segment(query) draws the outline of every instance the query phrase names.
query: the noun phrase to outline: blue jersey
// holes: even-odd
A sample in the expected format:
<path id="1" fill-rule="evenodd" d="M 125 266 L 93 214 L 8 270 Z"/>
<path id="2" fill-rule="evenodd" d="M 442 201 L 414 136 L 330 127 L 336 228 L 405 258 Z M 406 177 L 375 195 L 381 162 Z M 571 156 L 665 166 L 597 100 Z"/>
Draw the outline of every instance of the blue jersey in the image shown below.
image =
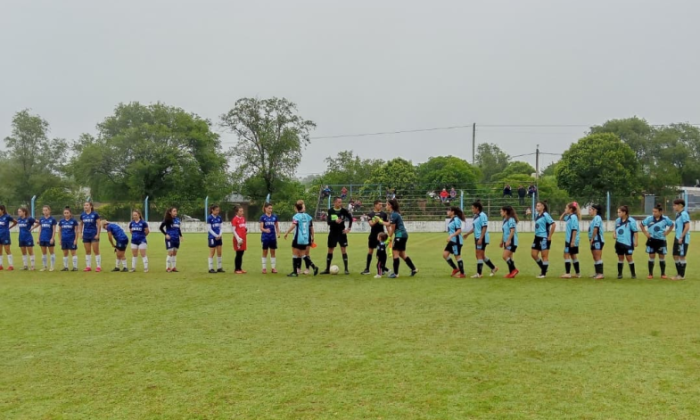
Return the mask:
<path id="1" fill-rule="evenodd" d="M 35 223 L 35 219 L 31 217 L 26 218 L 17 218 L 17 225 L 19 229 L 19 241 L 22 242 L 32 241 L 32 237 L 31 230 Z"/>
<path id="2" fill-rule="evenodd" d="M 392 212 L 390 218 L 390 224 L 395 225 L 394 232 L 394 238 L 408 238 L 408 234 L 404 224 L 402 216 L 397 212 Z"/>
<path id="3" fill-rule="evenodd" d="M 61 219 L 58 223 L 61 233 L 61 243 L 71 243 L 75 241 L 76 237 L 76 228 L 80 225 L 75 219 L 71 218 L 69 220 Z"/>
<path id="4" fill-rule="evenodd" d="M 572 241 L 572 236 L 574 240 L 574 247 L 578 247 L 580 240 L 579 224 L 578 215 L 574 214 L 564 216 L 564 220 L 566 223 L 566 246 L 569 247 Z"/>
<path id="5" fill-rule="evenodd" d="M 462 220 L 457 217 L 453 217 L 450 221 L 448 225 L 448 233 L 451 235 L 455 234 L 457 231 L 462 229 Z M 461 234 L 458 234 L 451 238 L 451 243 L 461 245 L 463 244 L 463 238 Z"/>
<path id="6" fill-rule="evenodd" d="M 179 218 L 175 217 L 170 223 L 162 222 L 160 226 L 160 231 L 164 234 L 170 236 L 171 240 L 178 241 L 182 235 L 180 227 L 180 223 L 181 223 Z"/>
<path id="7" fill-rule="evenodd" d="M 51 216 L 47 217 L 49 218 L 43 217 L 39 220 L 41 230 L 40 231 L 40 235 L 39 242 L 50 242 L 52 237 L 55 230 L 57 223 L 56 219 Z"/>
<path id="8" fill-rule="evenodd" d="M 550 231 L 551 227 L 554 223 L 554 221 L 548 212 L 543 212 L 542 215 L 538 214 L 535 219 L 535 236 L 539 238 L 548 238 Z"/>
<path id="9" fill-rule="evenodd" d="M 111 233 L 116 242 L 123 243 L 128 243 L 128 237 L 124 231 L 121 227 L 114 223 L 109 223 L 106 228 L 107 232 Z"/>
<path id="10" fill-rule="evenodd" d="M 97 213 L 93 211 L 89 214 L 85 212 L 81 213 L 80 219 L 83 224 L 83 236 L 93 236 L 97 234 L 97 225 L 99 221 L 100 217 Z"/>
<path id="11" fill-rule="evenodd" d="M 136 244 L 147 243 L 146 237 L 146 233 L 145 232 L 149 227 L 147 222 L 143 220 L 139 220 L 138 222 L 132 221 L 129 225 L 129 229 L 132 235 L 132 243 Z"/>
<path id="12" fill-rule="evenodd" d="M 0 218 L 0 238 L 9 238 L 10 234 L 10 224 L 15 220 L 8 214 L 3 214 Z"/>
<path id="13" fill-rule="evenodd" d="M 298 245 L 311 245 L 311 235 L 310 230 L 312 226 L 312 217 L 305 213 L 298 213 L 293 216 L 292 223 L 296 226 L 296 230 L 294 240 Z"/>
<path id="14" fill-rule="evenodd" d="M 636 220 L 630 217 L 625 221 L 620 218 L 616 219 L 615 226 L 617 238 L 616 241 L 621 244 L 628 246 L 633 246 L 633 237 L 634 233 L 638 232 L 638 229 Z"/>
<path id="15" fill-rule="evenodd" d="M 642 223 L 642 224 L 647 230 L 651 236 L 652 239 L 661 240 L 665 240 L 666 238 L 665 231 L 670 227 L 674 225 L 673 221 L 665 215 L 661 215 L 660 219 L 656 219 L 652 216 L 648 216 Z"/>
<path id="16" fill-rule="evenodd" d="M 512 229 L 514 233 L 511 243 L 512 246 L 518 246 L 518 242 L 517 223 L 515 218 L 509 218 L 504 220 L 502 229 L 503 233 L 503 243 L 507 242 L 510 235 Z"/>
<path id="17" fill-rule="evenodd" d="M 686 224 L 690 224 L 690 219 L 689 215 L 687 211 L 683 210 L 676 215 L 675 224 L 675 237 L 677 241 L 681 240 L 682 234 Z M 690 229 L 683 239 L 683 243 L 690 243 Z"/>
<path id="18" fill-rule="evenodd" d="M 482 212 L 474 216 L 473 226 L 474 228 L 474 238 L 477 240 L 481 239 L 482 231 L 483 226 L 488 228 L 488 216 Z M 487 228 L 485 235 L 483 243 L 488 244 L 490 237 Z"/>
<path id="19" fill-rule="evenodd" d="M 207 218 L 207 225 L 209 225 L 208 232 L 208 239 L 214 239 L 219 236 L 221 236 L 222 222 L 222 216 L 215 216 L 210 214 Z"/>
<path id="20" fill-rule="evenodd" d="M 589 240 L 599 243 L 605 243 L 603 234 L 604 232 L 603 222 L 601 216 L 596 215 L 592 220 L 589 226 L 588 233 Z M 596 234 L 594 237 L 594 231 L 596 228 L 598 229 Z"/>
<path id="21" fill-rule="evenodd" d="M 260 219 L 260 223 L 262 223 L 264 229 L 269 229 L 270 233 L 262 232 L 261 238 L 261 242 L 272 241 L 276 240 L 277 234 L 275 224 L 278 223 L 278 217 L 274 214 L 268 216 L 265 214 L 263 214 Z"/>

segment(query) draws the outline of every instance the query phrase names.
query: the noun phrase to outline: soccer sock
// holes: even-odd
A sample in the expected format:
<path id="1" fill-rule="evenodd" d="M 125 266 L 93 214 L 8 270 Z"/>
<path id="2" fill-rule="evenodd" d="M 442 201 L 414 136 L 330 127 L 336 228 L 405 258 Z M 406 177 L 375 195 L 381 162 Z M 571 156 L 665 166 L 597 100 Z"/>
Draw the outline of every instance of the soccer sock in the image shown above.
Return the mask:
<path id="1" fill-rule="evenodd" d="M 118 256 L 115 260 L 115 267 L 118 268 L 119 268 L 120 262 L 120 260 Z"/>
<path id="2" fill-rule="evenodd" d="M 393 264 L 394 274 L 397 275 L 399 274 L 400 260 L 399 258 L 394 258 L 393 260 Z"/>
<path id="3" fill-rule="evenodd" d="M 242 271 L 243 253 L 243 251 L 236 251 L 235 264 L 235 270 L 238 271 Z M 218 267 L 221 268 L 221 266 Z M 217 262 L 218 264 L 218 259 Z"/>
<path id="4" fill-rule="evenodd" d="M 307 269 L 313 267 L 315 267 L 310 257 L 310 256 L 307 255 L 303 257 L 303 259 L 305 263 Z"/>
<path id="5" fill-rule="evenodd" d="M 509 272 L 513 272 L 515 269 L 515 267 L 512 259 L 510 258 L 509 257 L 506 261 L 509 271 Z"/>
<path id="6" fill-rule="evenodd" d="M 622 262 L 618 262 L 618 276 L 622 276 L 623 275 L 623 271 L 624 263 Z"/>
<path id="7" fill-rule="evenodd" d="M 29 258 L 31 267 L 34 267 L 35 265 L 35 256 L 33 255 L 32 254 Z"/>
<path id="8" fill-rule="evenodd" d="M 464 273 L 464 267 L 463 260 L 459 259 L 458 262 L 458 266 L 461 274 L 463 275 Z"/>
<path id="9" fill-rule="evenodd" d="M 148 270 L 148 257 L 146 256 L 144 257 L 142 257 L 142 261 L 144 269 L 144 270 Z"/>
<path id="10" fill-rule="evenodd" d="M 218 269 L 222 269 L 222 257 L 217 257 L 217 267 Z M 241 253 L 241 261 L 239 267 L 240 269 L 242 266 L 242 259 L 243 253 L 242 251 L 238 251 Z"/>
<path id="11" fill-rule="evenodd" d="M 594 261 L 594 267 L 595 273 L 596 275 L 600 274 L 599 271 L 599 266 L 598 261 Z"/>
<path id="12" fill-rule="evenodd" d="M 276 259 L 275 257 L 271 257 L 270 261 L 271 263 L 271 267 L 273 270 L 276 269 Z"/>
<path id="13" fill-rule="evenodd" d="M 171 264 L 173 269 L 177 268 L 176 267 L 177 260 L 177 256 L 171 256 Z"/>
<path id="14" fill-rule="evenodd" d="M 63 257 L 63 262 L 64 268 L 68 268 L 68 262 L 69 258 L 67 257 Z"/>
<path id="15" fill-rule="evenodd" d="M 493 264 L 489 258 L 485 258 L 484 261 L 485 264 L 492 270 L 496 269 L 495 268 L 495 265 Z"/>
<path id="16" fill-rule="evenodd" d="M 479 259 L 478 261 L 477 259 L 477 274 L 481 275 L 483 271 L 483 267 L 484 261 Z"/>
<path id="17" fill-rule="evenodd" d="M 86 255 L 85 259 L 86 263 L 86 268 L 91 268 L 92 260 L 91 255 Z"/>
<path id="18" fill-rule="evenodd" d="M 127 261 L 126 257 L 125 257 L 121 260 L 122 268 L 124 269 L 128 268 Z"/>
<path id="19" fill-rule="evenodd" d="M 51 254 L 50 259 L 51 267 L 54 267 L 55 266 L 56 258 L 55 254 Z"/>
<path id="20" fill-rule="evenodd" d="M 681 276 L 684 277 L 685 277 L 687 265 L 686 260 L 681 260 L 680 262 L 681 272 Z"/>
<path id="21" fill-rule="evenodd" d="M 536 262 L 542 273 L 543 271 L 544 273 L 543 269 L 544 271 L 544 265 L 542 260 L 541 259 L 537 259 L 539 260 L 536 260 Z"/>
<path id="22" fill-rule="evenodd" d="M 131 263 L 132 269 L 136 270 L 137 264 L 138 258 L 136 257 L 132 257 L 132 265 Z"/>
<path id="23" fill-rule="evenodd" d="M 604 273 L 604 263 L 601 259 L 599 262 L 600 270 L 600 274 L 603 275 Z"/>
<path id="24" fill-rule="evenodd" d="M 629 266 L 632 277 L 636 277 L 636 272 L 635 265 L 634 261 L 630 261 L 632 262 L 629 262 Z"/>
<path id="25" fill-rule="evenodd" d="M 366 271 L 369 271 L 369 268 L 371 264 L 372 258 L 372 254 L 367 254 L 366 265 Z"/>
<path id="26" fill-rule="evenodd" d="M 96 255 L 95 258 L 97 268 L 101 268 L 101 255 Z"/>
<path id="27" fill-rule="evenodd" d="M 342 254 L 343 264 L 344 262 L 344 267 L 345 271 L 348 271 L 348 255 L 346 254 Z"/>
<path id="28" fill-rule="evenodd" d="M 262 257 L 262 269 L 265 270 L 267 269 L 267 259 L 266 257 Z"/>
<path id="29" fill-rule="evenodd" d="M 9 254 L 7 255 L 8 265 L 8 266 L 12 267 L 14 266 L 13 259 L 13 255 Z"/>
<path id="30" fill-rule="evenodd" d="M 648 264 L 648 271 L 650 276 L 653 276 L 654 267 L 655 263 L 655 260 L 653 259 L 649 259 Z"/>
<path id="31" fill-rule="evenodd" d="M 549 266 L 549 262 L 547 261 L 543 261 L 542 266 L 543 267 L 542 272 L 543 275 L 546 275 L 548 271 Z"/>
<path id="32" fill-rule="evenodd" d="M 580 265 L 578 259 L 574 260 L 573 259 L 573 264 L 574 270 L 577 275 L 580 274 Z"/>
<path id="33" fill-rule="evenodd" d="M 47 266 L 47 257 L 46 255 L 42 255 L 42 266 L 45 267 Z"/>
<path id="34" fill-rule="evenodd" d="M 213 268 L 213 258 L 209 257 L 211 258 L 208 258 L 208 264 L 209 270 L 212 270 Z"/>
<path id="35" fill-rule="evenodd" d="M 293 256 L 292 259 L 292 266 L 293 268 L 292 273 L 297 273 L 297 260 L 298 260 L 297 256 Z"/>
<path id="36" fill-rule="evenodd" d="M 571 270 L 572 261 L 570 259 L 566 259 L 565 262 L 565 270 L 566 274 L 570 274 Z"/>
<path id="37" fill-rule="evenodd" d="M 26 255 L 22 255 L 22 258 L 23 266 L 25 266 L 26 268 L 27 264 L 27 257 Z"/>
<path id="38" fill-rule="evenodd" d="M 452 258 L 447 258 L 446 261 L 450 267 L 454 270 L 458 269 L 457 268 L 456 264 L 453 262 Z"/>
<path id="39" fill-rule="evenodd" d="M 666 261 L 664 260 L 660 260 L 659 263 L 659 265 L 662 277 L 664 274 L 665 276 L 666 265 Z"/>
<path id="40" fill-rule="evenodd" d="M 329 271 L 330 269 L 331 264 L 333 259 L 333 254 L 327 254 L 327 261 L 326 271 Z"/>
<path id="41" fill-rule="evenodd" d="M 166 269 L 170 269 L 171 267 L 171 256 L 167 255 L 169 256 L 166 256 Z"/>
<path id="42" fill-rule="evenodd" d="M 407 265 L 412 271 L 416 271 L 416 268 L 412 261 L 410 257 L 407 256 L 404 261 Z"/>
<path id="43" fill-rule="evenodd" d="M 77 270 L 78 264 L 78 259 L 77 255 L 72 257 L 73 268 L 76 268 Z"/>

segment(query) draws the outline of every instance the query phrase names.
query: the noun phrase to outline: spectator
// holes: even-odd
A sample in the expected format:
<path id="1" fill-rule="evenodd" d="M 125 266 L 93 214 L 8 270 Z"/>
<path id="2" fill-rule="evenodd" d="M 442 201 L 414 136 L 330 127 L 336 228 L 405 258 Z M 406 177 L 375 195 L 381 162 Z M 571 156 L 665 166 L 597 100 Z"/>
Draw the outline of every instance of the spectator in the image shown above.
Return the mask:
<path id="1" fill-rule="evenodd" d="M 506 184 L 503 190 L 503 198 L 508 197 L 512 198 L 513 197 L 512 193 L 512 189 L 510 185 L 508 184 Z"/>
<path id="2" fill-rule="evenodd" d="M 520 185 L 517 190 L 519 199 L 519 205 L 525 205 L 525 196 L 527 195 L 527 191 L 523 185 Z"/>
<path id="3" fill-rule="evenodd" d="M 321 199 L 322 198 L 326 198 L 331 196 L 332 192 L 331 188 L 327 185 L 326 185 L 322 191 Z"/>
<path id="4" fill-rule="evenodd" d="M 352 199 L 349 202 L 347 210 L 352 216 L 352 214 L 354 210 L 354 203 Z"/>
<path id="5" fill-rule="evenodd" d="M 457 193 L 454 187 L 452 187 L 450 191 L 450 201 L 456 199 L 457 195 Z"/>
<path id="6" fill-rule="evenodd" d="M 531 183 L 528 189 L 528 197 L 532 199 L 534 197 L 536 197 L 537 191 L 537 189 L 535 185 Z"/>
<path id="7" fill-rule="evenodd" d="M 449 197 L 449 193 L 447 191 L 444 187 L 440 193 L 440 197 L 442 202 L 446 202 L 448 197 Z"/>
<path id="8" fill-rule="evenodd" d="M 345 199 L 347 196 L 348 191 L 346 187 L 343 187 L 341 190 L 341 196 L 339 196 L 343 199 Z"/>
<path id="9" fill-rule="evenodd" d="M 526 207 L 525 210 L 525 218 L 526 220 L 530 220 L 532 215 L 532 211 L 531 211 L 530 207 Z"/>
<path id="10" fill-rule="evenodd" d="M 358 211 L 361 209 L 362 205 L 361 201 L 358 199 L 359 200 L 355 200 L 354 204 L 354 208 L 357 212 Z"/>

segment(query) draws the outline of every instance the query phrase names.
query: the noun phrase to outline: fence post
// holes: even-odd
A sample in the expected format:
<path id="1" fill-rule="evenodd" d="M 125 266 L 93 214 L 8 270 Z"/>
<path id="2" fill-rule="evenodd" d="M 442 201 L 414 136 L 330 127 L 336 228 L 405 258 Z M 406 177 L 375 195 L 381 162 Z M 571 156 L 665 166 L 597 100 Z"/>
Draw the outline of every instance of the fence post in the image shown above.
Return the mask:
<path id="1" fill-rule="evenodd" d="M 689 206 L 688 198 L 688 194 L 687 190 L 683 190 L 683 200 L 685 201 L 685 205 L 686 207 Z"/>
<path id="2" fill-rule="evenodd" d="M 34 218 L 35 214 L 35 207 L 36 195 L 34 195 L 31 199 L 31 217 Z"/>
<path id="3" fill-rule="evenodd" d="M 144 201 L 144 213 L 145 221 L 148 222 L 149 212 L 149 196 L 147 196 Z"/>
<path id="4" fill-rule="evenodd" d="M 607 193 L 606 218 L 606 219 L 609 223 L 610 219 L 610 212 L 611 198 L 609 190 Z"/>
<path id="5" fill-rule="evenodd" d="M 206 221 L 208 217 L 209 198 L 208 195 L 205 199 L 205 209 L 204 220 Z"/>
<path id="6" fill-rule="evenodd" d="M 266 197 L 266 201 L 264 202 L 269 203 L 270 203 L 271 197 L 270 193 L 269 192 Z"/>
<path id="7" fill-rule="evenodd" d="M 531 212 L 531 216 L 532 220 L 534 220 L 536 213 L 536 194 L 534 194 L 532 195 Z"/>
<path id="8" fill-rule="evenodd" d="M 464 209 L 464 192 L 465 191 L 461 190 L 460 199 L 460 207 L 463 211 Z"/>

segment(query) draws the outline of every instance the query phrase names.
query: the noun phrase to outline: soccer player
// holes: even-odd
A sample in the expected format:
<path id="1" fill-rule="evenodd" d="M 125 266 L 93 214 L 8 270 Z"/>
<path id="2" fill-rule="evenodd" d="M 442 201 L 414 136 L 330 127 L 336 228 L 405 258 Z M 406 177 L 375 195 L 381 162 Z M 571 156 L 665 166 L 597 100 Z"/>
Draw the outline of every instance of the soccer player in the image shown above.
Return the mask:
<path id="1" fill-rule="evenodd" d="M 491 240 L 488 231 L 488 217 L 483 211 L 483 206 L 480 201 L 476 201 L 471 205 L 474 221 L 472 230 L 463 235 L 465 240 L 470 234 L 474 233 L 475 249 L 475 253 L 477 261 L 477 273 L 470 278 L 482 278 L 483 266 L 485 263 L 491 270 L 490 276 L 493 276 L 499 269 L 492 263 L 490 259 L 485 256 L 485 250 Z"/>
<path id="2" fill-rule="evenodd" d="M 294 238 L 292 243 L 293 255 L 293 270 L 287 277 L 298 277 L 302 266 L 302 259 L 309 261 L 315 276 L 318 274 L 318 267 L 313 264 L 306 252 L 308 248 L 313 242 L 313 238 L 314 234 L 312 218 L 303 211 L 305 207 L 303 202 L 297 202 L 295 206 L 297 211 L 293 218 L 292 224 L 284 236 L 285 240 L 290 233 L 295 230 Z"/>
<path id="3" fill-rule="evenodd" d="M 371 273 L 369 269 L 371 264 L 373 253 L 379 244 L 378 235 L 384 231 L 385 227 L 384 223 L 388 221 L 388 216 L 382 209 L 383 200 L 375 200 L 373 210 L 367 215 L 371 229 L 368 239 L 368 251 L 366 264 L 366 268 L 361 274 L 366 275 Z"/>
<path id="4" fill-rule="evenodd" d="M 55 238 L 57 222 L 51 215 L 51 208 L 46 204 L 42 209 L 42 216 L 38 222 L 39 230 L 39 243 L 42 253 L 42 269 L 39 271 L 54 271 L 55 267 Z M 50 256 L 50 267 L 48 263 L 48 253 Z"/>
<path id="5" fill-rule="evenodd" d="M 132 220 L 129 225 L 129 229 L 132 236 L 131 240 L 132 262 L 130 272 L 135 272 L 139 253 L 141 254 L 141 257 L 144 268 L 144 273 L 147 273 L 149 270 L 147 252 L 147 237 L 150 232 L 149 226 L 147 222 L 143 220 L 141 212 L 138 210 L 134 210 L 132 214 Z"/>
<path id="6" fill-rule="evenodd" d="M 580 265 L 577 257 L 579 252 L 580 234 L 579 230 L 580 210 L 578 203 L 572 202 L 567 205 L 560 219 L 567 223 L 566 224 L 565 246 L 564 251 L 565 267 L 566 273 L 559 277 L 568 279 L 572 278 L 571 271 L 572 263 L 576 274 L 572 277 L 580 278 Z"/>
<path id="7" fill-rule="evenodd" d="M 394 271 L 389 275 L 389 278 L 399 278 L 400 259 L 403 259 L 407 265 L 411 270 L 411 277 L 415 276 L 418 272 L 410 257 L 406 254 L 406 250 L 408 238 L 408 233 L 405 227 L 400 211 L 398 200 L 394 198 L 387 200 L 386 209 L 389 214 L 388 221 L 384 224 L 388 226 L 388 232 L 389 238 L 393 238 L 392 252 L 393 256 L 393 267 Z"/>
<path id="8" fill-rule="evenodd" d="M 343 208 L 342 198 L 336 197 L 334 201 L 334 206 L 328 210 L 327 222 L 329 226 L 328 243 L 327 241 L 328 251 L 326 265 L 326 270 L 320 274 L 329 274 L 335 248 L 340 245 L 346 275 L 349 275 L 347 249 L 348 244 L 347 233 L 351 230 L 353 222 L 352 216 L 345 207 Z M 345 224 L 346 220 L 348 223 L 347 229 Z"/>
<path id="9" fill-rule="evenodd" d="M 65 207 L 63 214 L 63 218 L 58 223 L 58 228 L 61 232 L 60 236 L 61 242 L 61 248 L 63 252 L 63 269 L 60 271 L 69 271 L 68 256 L 70 252 L 72 259 L 72 271 L 78 271 L 77 243 L 79 234 L 79 224 L 72 216 L 70 207 Z"/>
<path id="10" fill-rule="evenodd" d="M 244 214 L 244 209 L 241 207 L 234 208 L 236 215 L 231 221 L 234 235 L 233 246 L 236 254 L 235 261 L 235 274 L 244 274 L 247 272 L 242 269 L 243 256 L 247 248 L 247 226 Z"/>
<path id="11" fill-rule="evenodd" d="M 116 272 L 128 272 L 127 262 L 125 252 L 129 244 L 129 239 L 128 237 L 121 227 L 114 223 L 111 223 L 104 219 L 101 224 L 103 229 L 107 231 L 109 242 L 115 250 L 116 256 L 116 263 L 115 268 L 111 271 Z M 122 268 L 119 268 L 120 264 Z"/>
<path id="12" fill-rule="evenodd" d="M 165 241 L 167 253 L 166 262 L 166 272 L 178 272 L 177 267 L 177 253 L 183 237 L 180 226 L 181 222 L 177 215 L 178 213 L 177 208 L 173 207 L 167 210 L 165 214 L 164 219 L 159 228 L 159 229 L 165 236 Z"/>
<path id="13" fill-rule="evenodd" d="M 260 224 L 262 248 L 262 273 L 267 275 L 267 264 L 268 250 L 270 255 L 271 273 L 276 275 L 276 259 L 277 241 L 280 236 L 279 220 L 277 215 L 273 214 L 273 205 L 267 202 L 264 206 L 264 213 L 259 220 Z"/>
<path id="14" fill-rule="evenodd" d="M 310 270 L 312 264 L 310 256 L 310 252 L 312 248 L 315 248 L 314 238 L 312 236 L 311 246 L 307 247 L 304 253 L 303 260 L 305 265 L 305 269 L 303 272 L 304 276 L 310 274 Z M 303 207 L 303 212 L 306 213 L 306 209 L 305 204 L 303 200 L 299 200 L 298 199 L 297 204 L 301 204 Z"/>
<path id="15" fill-rule="evenodd" d="M 684 280 L 686 271 L 686 258 L 690 240 L 690 218 L 688 213 L 685 209 L 685 201 L 681 199 L 676 199 L 673 203 L 673 208 L 676 213 L 675 226 L 675 236 L 673 254 L 676 266 L 677 276 L 672 277 L 672 280 Z"/>
<path id="16" fill-rule="evenodd" d="M 35 269 L 34 242 L 32 234 L 32 230 L 36 222 L 36 220 L 28 214 L 28 210 L 24 207 L 18 208 L 18 217 L 16 222 L 19 229 L 19 244 L 22 256 L 23 266 L 22 270 L 27 270 L 34 271 Z M 28 256 L 29 258 L 29 265 L 28 265 Z"/>
<path id="17" fill-rule="evenodd" d="M 636 219 L 629 217 L 629 207 L 623 205 L 618 208 L 618 218 L 616 221 L 615 230 L 612 235 L 616 241 L 615 248 L 618 259 L 618 279 L 623 279 L 623 274 L 624 260 L 626 259 L 629 265 L 632 279 L 636 279 L 636 272 L 633 257 L 634 250 L 638 245 L 638 229 Z"/>
<path id="18" fill-rule="evenodd" d="M 464 213 L 462 211 L 460 207 L 452 206 L 447 211 L 447 215 L 450 220 L 448 224 L 448 231 L 449 235 L 447 239 L 447 244 L 443 252 L 443 257 L 452 269 L 451 277 L 465 278 L 464 267 L 461 252 L 463 244 L 462 231 L 462 225 L 465 219 Z M 452 260 L 451 255 L 454 255 L 457 262 L 457 264 Z"/>
<path id="19" fill-rule="evenodd" d="M 101 272 L 101 258 L 99 246 L 99 242 L 101 229 L 101 225 L 99 222 L 100 217 L 97 212 L 94 211 L 94 205 L 90 202 L 86 202 L 84 205 L 84 211 L 80 217 L 80 230 L 82 239 L 86 253 L 86 266 L 83 271 L 88 272 L 92 270 L 92 254 L 95 253 L 96 268 L 95 272 Z"/>
<path id="20" fill-rule="evenodd" d="M 602 219 L 603 210 L 601 205 L 597 204 L 593 204 L 589 210 L 589 215 L 593 216 L 589 226 L 588 233 L 591 251 L 594 262 L 595 274 L 592 278 L 599 279 L 604 279 L 604 267 L 602 254 L 605 243 L 604 236 L 604 227 Z"/>
<path id="21" fill-rule="evenodd" d="M 513 258 L 518 246 L 518 239 L 517 226 L 518 220 L 516 212 L 512 206 L 503 206 L 500 211 L 503 218 L 502 239 L 500 245 L 503 249 L 503 253 L 502 257 L 508 266 L 509 270 L 509 274 L 506 275 L 505 278 L 515 278 L 519 272 L 516 267 Z"/>
<path id="22" fill-rule="evenodd" d="M 217 204 L 210 207 L 210 214 L 207 218 L 209 255 L 208 261 L 209 273 L 223 273 L 222 262 L 222 219 L 220 215 L 220 208 Z M 214 260 L 213 258 L 216 253 L 217 259 L 217 270 L 214 269 Z"/>
<path id="23" fill-rule="evenodd" d="M 0 270 L 3 270 L 4 261 L 3 248 L 8 260 L 8 266 L 7 270 L 10 271 L 14 270 L 13 261 L 13 257 L 11 251 L 11 240 L 10 231 L 17 223 L 7 212 L 5 205 L 0 205 Z"/>
<path id="24" fill-rule="evenodd" d="M 373 278 L 382 278 L 383 274 L 387 271 L 386 266 L 387 258 L 387 254 L 388 236 L 386 232 L 382 232 L 377 235 L 377 245 L 376 250 L 377 256 L 377 273 Z"/>
<path id="25" fill-rule="evenodd" d="M 665 273 L 666 265 L 665 257 L 667 253 L 667 242 L 666 238 L 670 233 L 675 223 L 669 218 L 663 214 L 663 207 L 660 205 L 656 205 L 653 210 L 653 214 L 647 217 L 641 224 L 641 230 L 647 238 L 646 247 L 646 251 L 649 255 L 648 268 L 648 279 L 653 279 L 653 274 L 655 262 L 655 256 L 659 255 L 659 264 L 662 280 L 667 278 Z"/>
<path id="26" fill-rule="evenodd" d="M 536 204 L 535 231 L 535 237 L 531 249 L 531 256 L 536 262 L 540 269 L 540 275 L 536 278 L 546 278 L 549 266 L 549 253 L 551 249 L 552 237 L 556 229 L 556 225 L 548 212 L 548 207 L 545 202 L 540 201 Z"/>

